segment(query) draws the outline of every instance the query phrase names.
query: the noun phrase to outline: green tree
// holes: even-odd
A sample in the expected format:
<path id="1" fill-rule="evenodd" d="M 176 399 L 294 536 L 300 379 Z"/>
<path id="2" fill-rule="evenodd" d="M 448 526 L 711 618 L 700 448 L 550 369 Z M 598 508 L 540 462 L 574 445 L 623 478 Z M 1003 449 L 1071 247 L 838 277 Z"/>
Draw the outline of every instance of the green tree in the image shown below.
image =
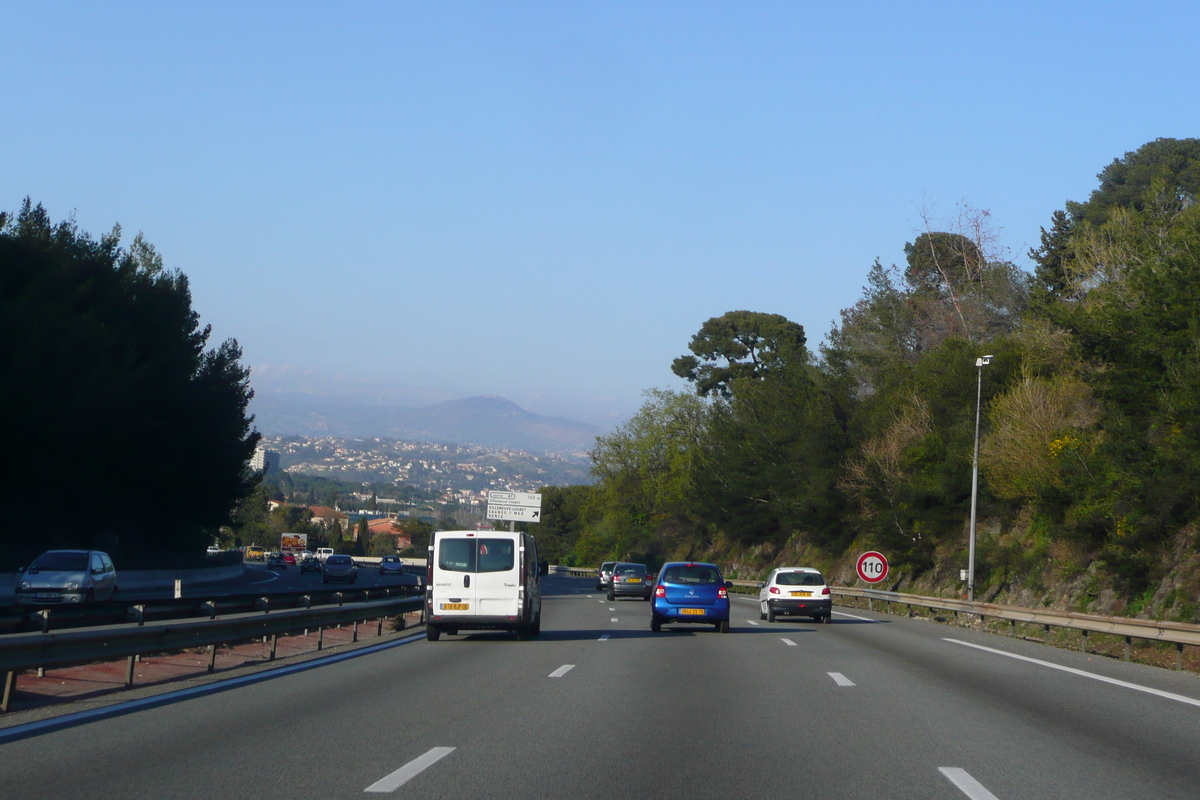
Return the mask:
<path id="1" fill-rule="evenodd" d="M 336 553 L 341 553 L 343 548 L 344 542 L 342 527 L 339 521 L 335 519 L 330 523 L 330 532 L 328 540 L 328 546 Z"/>
<path id="2" fill-rule="evenodd" d="M 10 452 L 21 453 L 21 465 L 7 486 L 19 498 L 6 529 L 21 534 L 0 534 L 4 547 L 27 547 L 23 531 L 38 530 L 37 548 L 104 546 L 123 567 L 171 563 L 203 551 L 219 527 L 231 523 L 235 508 L 256 486 L 247 464 L 259 439 L 246 412 L 252 394 L 238 344 L 232 338 L 209 350 L 209 327 L 202 327 L 192 305 L 187 277 L 165 268 L 156 250 L 139 234 L 127 248 L 120 247 L 120 227 L 96 241 L 69 221 L 53 225 L 43 207 L 26 200 L 19 213 L 0 222 L 0 408 L 11 423 L 5 437 Z M 59 515 L 44 520 L 42 509 L 56 505 L 65 454 L 69 452 L 72 472 L 81 478 L 71 492 L 78 507 L 87 509 L 87 526 Z"/>
<path id="3" fill-rule="evenodd" d="M 697 393 L 702 397 L 714 393 L 723 397 L 730 397 L 732 383 L 739 378 L 760 378 L 791 360 L 807 358 L 804 328 L 780 315 L 746 311 L 731 311 L 719 317 L 709 318 L 688 344 L 692 354 L 676 358 L 672 365 L 672 372 L 695 384 Z"/>
<path id="4" fill-rule="evenodd" d="M 369 525 L 366 517 L 362 516 L 358 521 L 353 549 L 353 555 L 364 556 L 369 545 Z"/>
<path id="5" fill-rule="evenodd" d="M 395 536 L 384 533 L 374 535 L 371 539 L 368 556 L 379 557 L 387 555 L 394 555 L 397 553 Z"/>

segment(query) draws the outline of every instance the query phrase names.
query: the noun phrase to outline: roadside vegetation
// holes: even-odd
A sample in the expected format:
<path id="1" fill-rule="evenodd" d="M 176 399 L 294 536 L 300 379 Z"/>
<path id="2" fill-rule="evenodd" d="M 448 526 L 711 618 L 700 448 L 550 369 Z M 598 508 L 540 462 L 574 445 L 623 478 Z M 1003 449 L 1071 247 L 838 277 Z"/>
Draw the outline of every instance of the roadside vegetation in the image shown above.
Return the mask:
<path id="1" fill-rule="evenodd" d="M 864 291 L 814 351 L 802 326 L 775 314 L 735 310 L 705 322 L 670 369 L 693 385 L 691 392 L 649 391 L 643 409 L 617 431 L 599 438 L 592 455 L 595 486 L 546 487 L 538 536 L 549 559 L 592 565 L 610 557 L 659 562 L 678 557 L 714 559 L 742 577 L 756 577 L 776 563 L 809 563 L 849 582 L 853 555 L 865 548 L 883 549 L 892 561 L 896 587 L 942 594 L 959 591 L 958 570 L 966 566 L 978 356 L 995 356 L 982 371 L 983 422 L 977 586 L 982 598 L 1196 621 L 1200 579 L 1196 524 L 1200 513 L 1200 268 L 1200 140 L 1159 139 L 1107 165 L 1092 196 L 1055 213 L 1030 256 L 1036 269 L 1029 275 L 998 250 L 989 213 L 962 206 L 951 220 L 932 220 L 905 247 L 904 265 L 872 264 Z"/>

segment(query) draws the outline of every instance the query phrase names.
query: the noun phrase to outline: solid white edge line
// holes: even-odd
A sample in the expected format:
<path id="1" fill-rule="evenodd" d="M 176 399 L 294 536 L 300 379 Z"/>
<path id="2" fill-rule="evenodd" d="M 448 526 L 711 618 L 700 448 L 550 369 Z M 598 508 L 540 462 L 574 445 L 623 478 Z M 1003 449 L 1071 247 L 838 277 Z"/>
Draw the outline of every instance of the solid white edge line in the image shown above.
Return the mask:
<path id="1" fill-rule="evenodd" d="M 879 622 L 879 620 L 855 615 L 840 611 L 832 611 L 831 613 L 841 616 L 843 616 L 858 620 L 872 622 Z"/>
<path id="2" fill-rule="evenodd" d="M 203 685 L 124 702 L 85 711 L 77 712 L 0 729 L 0 742 L 63 727 L 70 727 L 88 720 L 124 715 L 145 707 L 170 704 L 196 696 L 213 693 L 294 673 L 320 667 L 424 639 L 426 634 L 422 633 L 404 639 L 310 660 L 303 663 L 267 670 L 249 675 L 214 681 Z"/>
<path id="3" fill-rule="evenodd" d="M 610 639 L 610 635 L 605 634 L 599 637 L 598 641 L 606 641 Z"/>
<path id="4" fill-rule="evenodd" d="M 363 792 L 378 793 L 388 793 L 392 792 L 435 763 L 454 751 L 456 747 L 435 747 L 366 788 Z"/>
<path id="5" fill-rule="evenodd" d="M 798 645 L 795 642 L 790 639 L 786 638 L 782 638 L 781 641 L 785 642 L 788 646 L 792 646 L 794 647 Z"/>
<path id="6" fill-rule="evenodd" d="M 828 674 L 835 682 L 839 686 L 855 686 L 856 684 L 845 677 L 842 673 L 834 672 L 829 672 Z"/>
<path id="7" fill-rule="evenodd" d="M 1053 663 L 984 646 L 956 639 L 942 637 L 945 641 L 973 648 L 1077 675 L 1110 684 L 1150 694 L 1194 706 L 1200 707 L 1200 699 L 1197 699 L 1144 686 Z"/>
<path id="8" fill-rule="evenodd" d="M 999 799 L 963 769 L 954 767 L 939 767 L 938 770 L 971 800 L 997 800 Z"/>
<path id="9" fill-rule="evenodd" d="M 557 669 L 547 677 L 558 678 L 563 676 L 576 666 L 573 664 L 566 664 Z"/>

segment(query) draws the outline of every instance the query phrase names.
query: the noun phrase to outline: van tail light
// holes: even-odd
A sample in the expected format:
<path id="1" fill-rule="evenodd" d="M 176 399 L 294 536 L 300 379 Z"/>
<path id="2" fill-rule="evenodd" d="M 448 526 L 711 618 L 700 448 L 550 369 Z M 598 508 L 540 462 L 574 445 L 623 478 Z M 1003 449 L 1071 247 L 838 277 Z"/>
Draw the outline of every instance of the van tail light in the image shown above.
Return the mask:
<path id="1" fill-rule="evenodd" d="M 661 598 L 665 598 L 666 593 L 664 586 L 660 584 L 656 587 L 655 592 L 655 596 Z"/>
<path id="2" fill-rule="evenodd" d="M 770 595 L 771 594 L 780 594 L 780 590 L 776 587 L 772 586 L 769 590 Z"/>
<path id="3" fill-rule="evenodd" d="M 829 587 L 825 587 L 822 591 L 821 595 L 826 596 L 830 596 L 831 592 Z"/>
<path id="4" fill-rule="evenodd" d="M 727 589 L 723 586 L 718 588 L 718 599 L 727 599 L 728 597 Z"/>

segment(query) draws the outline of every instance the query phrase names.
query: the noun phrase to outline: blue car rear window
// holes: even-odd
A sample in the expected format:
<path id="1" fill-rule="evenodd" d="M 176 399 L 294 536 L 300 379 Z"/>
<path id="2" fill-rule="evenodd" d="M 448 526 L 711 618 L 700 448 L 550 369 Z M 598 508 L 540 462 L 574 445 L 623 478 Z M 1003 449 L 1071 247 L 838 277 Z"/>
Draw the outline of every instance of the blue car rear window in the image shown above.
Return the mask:
<path id="1" fill-rule="evenodd" d="M 715 568 L 703 566 L 675 566 L 667 568 L 662 579 L 665 583 L 692 585 L 703 585 L 720 583 L 720 577 Z"/>

